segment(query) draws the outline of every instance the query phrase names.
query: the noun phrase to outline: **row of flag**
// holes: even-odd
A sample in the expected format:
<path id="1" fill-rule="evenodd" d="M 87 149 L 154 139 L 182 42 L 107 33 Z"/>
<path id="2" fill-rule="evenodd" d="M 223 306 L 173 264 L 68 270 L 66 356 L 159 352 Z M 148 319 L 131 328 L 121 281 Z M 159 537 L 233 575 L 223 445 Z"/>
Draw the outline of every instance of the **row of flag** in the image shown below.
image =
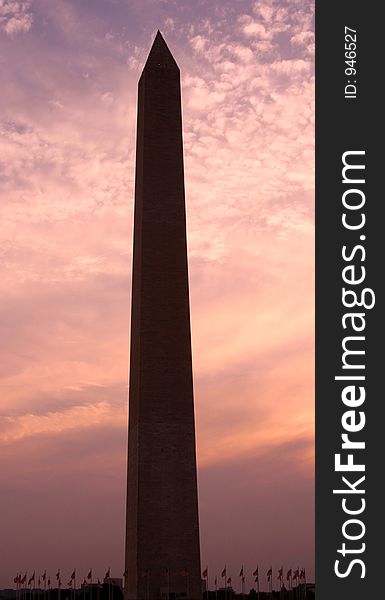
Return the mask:
<path id="1" fill-rule="evenodd" d="M 294 580 L 298 582 L 302 580 L 306 580 L 306 574 L 305 569 L 298 569 L 294 570 L 290 568 L 287 572 L 286 576 L 286 580 L 290 582 Z M 282 568 L 278 570 L 278 575 L 277 579 L 281 581 L 281 583 L 284 579 L 283 568 Z M 268 578 L 272 576 L 272 569 L 269 569 L 267 576 Z"/>
<path id="2" fill-rule="evenodd" d="M 306 574 L 305 569 L 289 569 L 286 574 L 286 579 L 291 586 L 293 581 L 299 583 L 306 580 Z M 35 571 L 28 579 L 26 572 L 23 577 L 19 572 L 13 580 L 18 585 L 26 584 L 30 586 L 31 584 L 36 582 L 36 576 Z M 40 586 L 42 582 L 49 587 L 51 586 L 51 581 L 45 570 L 42 575 L 38 577 L 37 583 Z M 227 567 L 225 566 L 221 573 L 221 577 L 224 581 L 226 585 L 231 585 L 232 581 L 231 576 L 227 577 Z M 75 583 L 76 579 L 76 570 L 74 569 L 67 584 L 68 587 L 72 587 Z M 90 569 L 85 579 L 84 577 L 83 586 L 92 583 L 92 569 Z M 277 578 L 282 584 L 284 580 L 284 575 L 283 568 L 279 569 Z M 258 566 L 252 574 L 256 583 L 259 583 L 259 569 Z M 271 566 L 266 574 L 267 581 L 271 582 L 273 575 L 273 570 Z M 60 588 L 62 584 L 60 570 L 56 574 L 57 585 Z M 242 565 L 239 576 L 244 584 L 245 576 L 244 568 Z M 189 573 L 188 569 L 184 569 L 179 573 L 183 577 L 188 577 Z M 141 577 L 149 577 L 151 572 L 147 569 L 141 573 Z M 207 580 L 208 578 L 208 567 L 202 572 L 202 577 Z M 108 569 L 105 575 L 105 580 L 110 578 L 110 569 Z M 165 569 L 164 573 L 167 578 L 170 574 L 169 569 Z M 219 577 L 215 576 L 214 584 L 217 586 Z M 128 575 L 127 569 L 123 574 L 123 578 L 126 579 Z M 101 584 L 98 578 L 98 584 Z"/>
<path id="3" fill-rule="evenodd" d="M 294 580 L 306 580 L 306 576 L 305 569 L 300 569 L 302 570 L 296 569 L 295 571 L 291 569 L 289 569 L 286 575 L 286 579 L 287 581 Z M 284 576 L 283 573 L 283 568 L 280 568 L 278 572 L 278 578 L 282 581 Z"/>
<path id="4" fill-rule="evenodd" d="M 49 576 L 46 571 L 40 576 L 36 577 L 36 573 L 35 570 L 29 578 L 27 577 L 27 573 L 26 571 L 23 577 L 21 573 L 17 574 L 14 579 L 14 583 L 19 586 L 25 584 L 29 586 L 33 583 L 37 583 L 40 587 L 42 583 L 49 588 L 51 587 L 51 580 Z M 74 569 L 71 575 L 70 579 L 67 584 L 68 587 L 72 587 L 76 581 L 76 569 Z M 86 579 L 85 577 L 82 585 L 92 583 L 92 568 L 88 573 Z M 60 588 L 62 585 L 62 581 L 60 572 L 60 568 L 56 574 L 57 586 Z M 104 579 L 108 579 L 110 576 L 110 569 L 108 569 Z M 98 584 L 101 585 L 101 584 L 98 578 Z"/>
<path id="5" fill-rule="evenodd" d="M 306 573 L 305 569 L 299 569 L 299 568 L 295 570 L 291 569 L 287 570 L 286 579 L 288 582 L 295 581 L 299 582 L 302 581 L 306 581 Z M 227 577 L 227 569 L 225 566 L 221 574 L 221 578 L 227 582 L 225 583 L 231 584 L 231 577 Z M 273 576 L 273 570 L 271 566 L 266 574 L 267 580 L 269 583 Z M 252 574 L 255 579 L 255 583 L 259 581 L 259 569 L 258 566 Z M 245 575 L 243 565 L 238 575 L 244 583 L 245 580 Z M 278 579 L 282 582 L 284 578 L 283 568 L 278 570 Z M 202 573 L 203 578 L 208 579 L 208 566 Z M 217 575 L 214 582 L 217 586 Z"/>

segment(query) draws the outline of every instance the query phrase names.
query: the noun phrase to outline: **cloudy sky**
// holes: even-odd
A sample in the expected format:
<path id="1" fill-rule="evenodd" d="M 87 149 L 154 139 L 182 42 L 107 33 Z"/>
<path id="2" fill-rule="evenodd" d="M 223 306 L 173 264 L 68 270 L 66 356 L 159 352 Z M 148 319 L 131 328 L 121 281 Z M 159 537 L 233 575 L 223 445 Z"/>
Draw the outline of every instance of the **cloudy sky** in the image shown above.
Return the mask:
<path id="1" fill-rule="evenodd" d="M 181 69 L 198 456 L 202 563 L 208 565 L 212 579 L 226 564 L 237 589 L 240 564 L 246 567 L 248 588 L 252 582 L 250 571 L 305 566 L 313 579 L 313 437 L 314 339 L 313 118 L 314 70 L 313 2 L 303 0 L 0 0 L 0 67 L 1 73 L 0 202 L 0 366 L 1 556 L 0 587 L 10 586 L 17 571 L 63 571 L 63 580 L 76 567 L 80 579 L 91 569 L 101 578 L 109 566 L 113 576 L 122 576 L 124 559 L 125 483 L 127 435 L 127 402 L 136 100 L 136 84 L 156 31 L 160 28 Z"/>

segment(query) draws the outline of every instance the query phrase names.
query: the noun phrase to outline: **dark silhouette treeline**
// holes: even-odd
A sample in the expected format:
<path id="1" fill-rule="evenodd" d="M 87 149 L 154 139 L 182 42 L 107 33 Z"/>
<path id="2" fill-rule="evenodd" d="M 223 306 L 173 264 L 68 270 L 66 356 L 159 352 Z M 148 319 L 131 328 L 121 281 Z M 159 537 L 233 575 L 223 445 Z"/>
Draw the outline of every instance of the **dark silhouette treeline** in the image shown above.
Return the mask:
<path id="1" fill-rule="evenodd" d="M 12 589 L 0 590 L 0 600 L 124 600 L 123 590 L 119 586 L 106 584 L 97 585 L 97 584 L 74 590 L 70 589 L 61 589 L 59 594 L 59 589 L 52 589 L 48 590 L 40 589 L 28 589 L 14 590 Z M 305 598 L 304 590 L 302 585 L 302 589 L 296 588 L 289 590 L 285 588 L 271 592 L 257 591 L 253 588 L 247 593 L 242 594 L 235 592 L 232 588 L 222 589 L 215 591 L 210 590 L 202 594 L 202 600 L 301 600 Z M 314 600 L 315 596 L 314 585 L 308 584 L 306 590 L 306 600 Z"/>
<path id="2" fill-rule="evenodd" d="M 118 585 L 104 583 L 106 584 L 91 584 L 74 590 L 69 588 L 43 590 L 45 589 L 28 589 L 30 588 L 15 590 L 11 589 L 5 590 L 0 590 L 0 600 L 124 600 L 123 591 Z"/>
<path id="3" fill-rule="evenodd" d="M 290 590 L 284 588 L 270 592 L 266 592 L 262 591 L 258 592 L 254 589 L 252 589 L 247 593 L 242 594 L 234 591 L 231 587 L 226 589 L 221 588 L 216 591 L 209 590 L 203 594 L 203 600 L 303 600 L 306 596 L 306 600 L 314 600 L 315 594 L 314 585 L 308 583 L 306 590 L 306 595 L 304 588 L 294 588 Z"/>

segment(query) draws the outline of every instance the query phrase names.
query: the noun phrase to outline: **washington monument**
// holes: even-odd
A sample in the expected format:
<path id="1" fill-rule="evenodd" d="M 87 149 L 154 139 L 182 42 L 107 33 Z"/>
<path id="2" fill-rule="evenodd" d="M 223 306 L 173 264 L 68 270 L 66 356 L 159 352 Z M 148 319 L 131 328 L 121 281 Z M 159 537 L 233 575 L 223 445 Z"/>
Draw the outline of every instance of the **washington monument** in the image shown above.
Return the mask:
<path id="1" fill-rule="evenodd" d="M 194 411 L 188 276 L 180 82 L 179 69 L 159 30 L 138 83 L 137 133 L 131 333 L 126 550 L 126 600 L 150 600 L 164 598 L 184 598 L 198 600 L 202 599 L 198 513 Z"/>

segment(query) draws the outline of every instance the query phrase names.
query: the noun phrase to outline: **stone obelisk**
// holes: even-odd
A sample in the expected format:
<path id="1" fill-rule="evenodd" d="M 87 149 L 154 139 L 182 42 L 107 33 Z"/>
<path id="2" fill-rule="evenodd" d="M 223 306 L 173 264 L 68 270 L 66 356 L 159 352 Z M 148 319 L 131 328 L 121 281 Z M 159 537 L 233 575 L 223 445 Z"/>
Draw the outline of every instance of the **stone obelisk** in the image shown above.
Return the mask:
<path id="1" fill-rule="evenodd" d="M 200 563 L 194 412 L 188 276 L 180 82 L 180 70 L 159 31 L 150 52 L 138 85 L 137 136 L 131 333 L 126 552 L 126 600 L 149 600 L 179 596 L 194 600 L 202 599 Z"/>

